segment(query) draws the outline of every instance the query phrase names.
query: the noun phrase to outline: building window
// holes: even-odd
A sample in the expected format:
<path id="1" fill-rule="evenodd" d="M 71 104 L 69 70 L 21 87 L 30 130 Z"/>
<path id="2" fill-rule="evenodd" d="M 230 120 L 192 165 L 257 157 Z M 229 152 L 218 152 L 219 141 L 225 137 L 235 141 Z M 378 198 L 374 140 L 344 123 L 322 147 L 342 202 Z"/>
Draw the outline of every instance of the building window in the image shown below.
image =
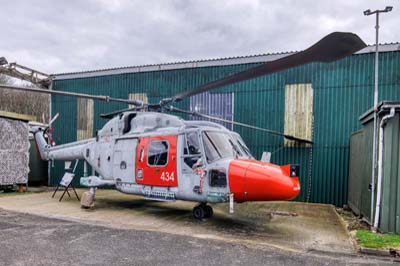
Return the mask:
<path id="1" fill-rule="evenodd" d="M 81 140 L 86 139 L 93 137 L 94 112 L 94 103 L 92 99 L 78 98 L 77 101 L 77 140 Z"/>
<path id="2" fill-rule="evenodd" d="M 206 92 L 190 97 L 190 111 L 192 111 L 212 116 L 226 120 L 233 121 L 234 117 L 234 93 L 210 93 Z M 233 130 L 233 123 L 221 122 L 207 119 L 199 117 L 193 117 L 192 120 L 206 120 L 218 123 L 224 126 L 229 130 Z"/>
<path id="3" fill-rule="evenodd" d="M 144 103 L 148 103 L 148 101 L 147 94 L 145 93 L 131 93 L 128 95 L 129 99 L 129 100 L 133 100 L 140 101 Z M 136 106 L 132 105 L 129 105 L 129 108 L 133 108 Z"/>
<path id="4" fill-rule="evenodd" d="M 149 143 L 148 150 L 148 165 L 153 166 L 163 166 L 167 165 L 168 158 L 168 154 L 169 146 L 167 141 L 163 140 L 162 141 L 156 140 L 158 141 L 152 141 Z"/>
<path id="5" fill-rule="evenodd" d="M 285 134 L 312 141 L 313 107 L 313 89 L 311 84 L 289 84 L 285 86 L 285 109 L 284 132 Z M 295 141 L 285 139 L 285 146 L 289 147 L 295 145 Z"/>

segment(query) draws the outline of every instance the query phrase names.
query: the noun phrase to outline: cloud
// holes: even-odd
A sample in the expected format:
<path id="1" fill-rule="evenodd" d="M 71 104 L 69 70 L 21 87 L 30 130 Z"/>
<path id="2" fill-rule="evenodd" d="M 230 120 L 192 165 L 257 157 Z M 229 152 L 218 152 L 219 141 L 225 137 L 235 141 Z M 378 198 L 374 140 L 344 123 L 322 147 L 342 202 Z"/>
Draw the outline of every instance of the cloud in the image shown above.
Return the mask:
<path id="1" fill-rule="evenodd" d="M 16 61 L 21 64 L 50 73 L 88 70 L 122 66 L 138 65 L 254 54 L 299 50 L 304 49 L 332 31 L 350 31 L 359 34 L 362 39 L 371 44 L 375 41 L 374 28 L 375 20 L 373 16 L 365 17 L 361 11 L 368 9 L 384 8 L 387 4 L 395 7 L 392 12 L 381 16 L 380 42 L 400 42 L 400 31 L 396 30 L 400 22 L 400 5 L 398 1 L 392 0 L 383 1 L 363 0 L 312 1 L 278 0 L 265 1 L 259 0 L 209 0 L 197 1 L 193 0 L 147 1 L 110 0 L 66 1 L 39 0 L 27 2 L 20 0 L 9 1 L 0 0 L 3 16 L 0 47 L 0 56 L 5 56 L 11 62 Z"/>

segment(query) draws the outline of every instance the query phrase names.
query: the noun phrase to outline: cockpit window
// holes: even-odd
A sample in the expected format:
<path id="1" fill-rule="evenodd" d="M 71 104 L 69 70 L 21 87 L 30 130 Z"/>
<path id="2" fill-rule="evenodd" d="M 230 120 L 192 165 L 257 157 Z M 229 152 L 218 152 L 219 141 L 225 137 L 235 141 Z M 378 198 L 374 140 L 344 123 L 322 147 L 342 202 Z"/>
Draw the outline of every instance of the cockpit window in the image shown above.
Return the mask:
<path id="1" fill-rule="evenodd" d="M 245 156 L 250 158 L 254 158 L 251 153 L 249 149 L 239 134 L 235 133 L 234 132 L 233 136 L 236 141 L 238 145 L 245 154 Z"/>
<path id="2" fill-rule="evenodd" d="M 243 152 L 239 147 L 237 143 L 232 139 L 229 139 L 229 143 L 230 143 L 233 149 L 235 156 L 236 157 L 243 157 L 245 156 Z"/>
<path id="3" fill-rule="evenodd" d="M 228 158 L 238 156 L 237 153 L 238 150 L 235 147 L 231 138 L 228 134 L 220 132 L 205 131 L 202 134 L 206 158 L 209 163 L 222 158 Z"/>
<path id="4" fill-rule="evenodd" d="M 208 163 L 212 162 L 219 159 L 226 158 L 253 158 L 248 148 L 244 142 L 238 134 L 233 132 L 230 134 L 222 132 L 210 131 L 206 131 L 202 133 L 203 144 L 204 144 L 205 155 Z"/>
<path id="5" fill-rule="evenodd" d="M 195 155 L 200 154 L 200 145 L 199 138 L 197 134 L 197 132 L 190 132 L 186 134 L 186 140 L 184 154 L 187 155 L 185 154 Z"/>
<path id="6" fill-rule="evenodd" d="M 197 167 L 201 164 L 201 156 L 202 158 L 200 143 L 198 133 L 197 131 L 193 131 L 195 132 L 190 132 L 185 134 L 184 143 L 184 161 L 186 165 L 193 169 Z"/>

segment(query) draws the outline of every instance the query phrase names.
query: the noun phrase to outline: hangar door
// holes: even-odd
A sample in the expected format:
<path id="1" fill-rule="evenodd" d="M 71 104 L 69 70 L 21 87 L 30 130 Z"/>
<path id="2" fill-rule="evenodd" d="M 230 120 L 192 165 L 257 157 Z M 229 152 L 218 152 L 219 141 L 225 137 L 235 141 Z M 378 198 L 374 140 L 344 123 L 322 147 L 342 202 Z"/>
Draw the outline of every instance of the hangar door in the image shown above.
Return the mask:
<path id="1" fill-rule="evenodd" d="M 192 111 L 216 117 L 231 121 L 233 121 L 234 117 L 234 93 L 231 92 L 227 93 L 210 93 L 207 92 L 190 97 L 190 111 Z M 199 117 L 192 117 L 191 120 L 205 120 L 215 122 L 220 124 L 231 130 L 233 129 L 233 125 L 230 123 L 215 121 Z"/>

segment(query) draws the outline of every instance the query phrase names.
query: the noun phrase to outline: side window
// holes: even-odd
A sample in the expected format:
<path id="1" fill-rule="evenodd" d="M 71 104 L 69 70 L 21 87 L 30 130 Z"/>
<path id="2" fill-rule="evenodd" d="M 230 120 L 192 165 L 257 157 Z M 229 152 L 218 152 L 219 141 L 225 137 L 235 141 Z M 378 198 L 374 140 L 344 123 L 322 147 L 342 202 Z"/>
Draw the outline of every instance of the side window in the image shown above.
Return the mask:
<path id="1" fill-rule="evenodd" d="M 209 183 L 211 187 L 226 187 L 227 183 L 225 170 L 213 169 L 210 171 L 209 178 Z"/>
<path id="2" fill-rule="evenodd" d="M 148 165 L 151 166 L 163 166 L 167 165 L 168 159 L 169 144 L 168 141 L 162 140 L 155 140 L 157 141 L 152 141 L 149 143 L 148 150 Z"/>

